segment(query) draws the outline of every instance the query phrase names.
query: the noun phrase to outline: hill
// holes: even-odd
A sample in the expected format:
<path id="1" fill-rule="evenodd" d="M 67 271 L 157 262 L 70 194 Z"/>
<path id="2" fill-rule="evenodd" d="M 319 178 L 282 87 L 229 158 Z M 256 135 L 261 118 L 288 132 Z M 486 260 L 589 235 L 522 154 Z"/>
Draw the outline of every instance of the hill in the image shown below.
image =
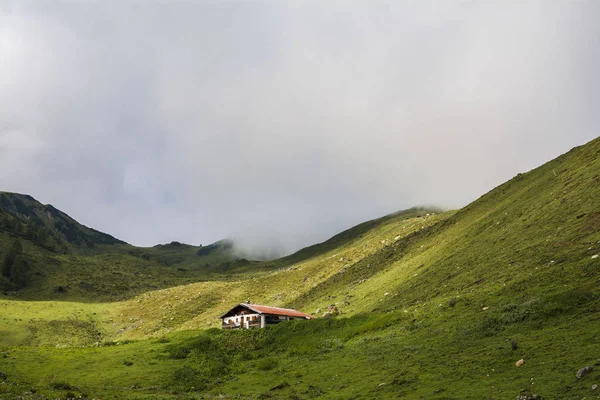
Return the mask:
<path id="1" fill-rule="evenodd" d="M 503 184 L 457 212 L 409 211 L 370 222 L 289 257 L 257 265 L 257 274 L 230 274 L 218 279 L 147 292 L 119 302 L 108 303 L 38 304 L 8 297 L 0 301 L 8 321 L 0 326 L 7 357 L 0 360 L 0 370 L 8 371 L 4 393 L 23 394 L 16 384 L 34 386 L 39 395 L 89 394 L 127 398 L 176 398 L 371 399 L 375 398 L 480 399 L 533 398 L 534 392 L 546 399 L 598 398 L 600 343 L 600 159 L 600 137 Z M 256 303 L 296 308 L 323 318 L 307 321 L 295 321 L 255 331 L 233 332 L 206 328 L 219 326 L 218 315 L 235 303 L 249 299 Z M 77 322 L 82 326 L 76 335 L 64 334 Z M 587 374 L 575 375 L 587 365 Z M 108 371 L 98 378 L 96 370 Z"/>
<path id="2" fill-rule="evenodd" d="M 209 279 L 221 279 L 224 271 L 242 273 L 253 266 L 255 262 L 239 259 L 229 241 L 221 241 L 208 246 L 194 246 L 177 242 L 146 248 L 132 246 L 112 236 L 84 226 L 53 206 L 42 204 L 29 195 L 4 192 L 0 192 L 0 260 L 2 267 L 0 278 L 0 290 L 26 300 L 57 300 L 97 301 L 122 299 L 148 290 L 169 287 Z"/>

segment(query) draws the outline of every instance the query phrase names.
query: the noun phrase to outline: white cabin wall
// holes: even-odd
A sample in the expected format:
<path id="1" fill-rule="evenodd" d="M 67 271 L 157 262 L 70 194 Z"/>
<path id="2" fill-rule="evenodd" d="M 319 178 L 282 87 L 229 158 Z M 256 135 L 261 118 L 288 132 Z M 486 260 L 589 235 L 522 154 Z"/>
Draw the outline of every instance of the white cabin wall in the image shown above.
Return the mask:
<path id="1" fill-rule="evenodd" d="M 240 314 L 232 316 L 227 317 L 223 319 L 223 322 L 227 324 L 233 323 L 240 326 L 245 329 L 249 327 L 248 326 L 247 323 L 251 316 L 252 317 L 262 317 L 260 316 L 262 315 L 254 313 L 256 314 Z M 262 319 L 261 321 L 261 328 L 262 326 Z"/>

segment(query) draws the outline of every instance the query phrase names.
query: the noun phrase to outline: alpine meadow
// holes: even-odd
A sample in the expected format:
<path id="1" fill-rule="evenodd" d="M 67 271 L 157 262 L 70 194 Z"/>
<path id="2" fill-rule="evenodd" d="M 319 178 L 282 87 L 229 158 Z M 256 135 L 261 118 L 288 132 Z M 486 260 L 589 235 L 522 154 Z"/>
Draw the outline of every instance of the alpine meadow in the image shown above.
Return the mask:
<path id="1" fill-rule="evenodd" d="M 357 225 L 327 240 L 280 259 L 259 261 L 243 258 L 229 239 L 205 247 L 176 242 L 147 248 L 137 247 L 82 225 L 50 205 L 43 205 L 27 194 L 0 193 L 0 252 L 2 260 L 0 307 L 0 399 L 366 399 L 600 399 L 600 201 L 600 137 L 533 170 L 518 175 L 463 208 L 451 211 L 418 206 Z M 296 309 L 315 317 L 309 320 L 293 320 L 260 329 L 222 329 L 219 316 L 240 302 Z"/>
<path id="2" fill-rule="evenodd" d="M 600 400 L 600 19 L 600 0 L 434 0 L 430 1 L 312 0 L 0 0 L 0 400 Z"/>

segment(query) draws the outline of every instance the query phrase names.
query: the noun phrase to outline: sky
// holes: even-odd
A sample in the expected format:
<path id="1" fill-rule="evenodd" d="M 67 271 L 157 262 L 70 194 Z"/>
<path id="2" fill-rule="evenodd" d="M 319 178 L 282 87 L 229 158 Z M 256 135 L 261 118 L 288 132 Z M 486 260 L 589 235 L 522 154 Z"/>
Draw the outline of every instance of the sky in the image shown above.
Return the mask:
<path id="1" fill-rule="evenodd" d="M 199 245 L 232 236 L 242 248 L 257 255 L 286 253 L 323 240 L 358 223 L 402 209 L 424 204 L 452 208 L 464 206 L 498 185 L 598 136 L 600 123 L 600 2 L 594 0 L 536 1 L 230 1 L 54 1 L 0 0 L 0 190 L 29 194 L 45 204 L 50 203 L 82 223 L 136 245 L 149 246 L 174 240 Z"/>

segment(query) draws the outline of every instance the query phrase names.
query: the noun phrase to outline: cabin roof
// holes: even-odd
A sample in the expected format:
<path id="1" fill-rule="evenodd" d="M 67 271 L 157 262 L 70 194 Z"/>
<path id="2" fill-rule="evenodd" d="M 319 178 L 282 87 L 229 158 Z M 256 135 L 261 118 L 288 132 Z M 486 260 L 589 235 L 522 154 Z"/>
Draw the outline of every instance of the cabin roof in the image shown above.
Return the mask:
<path id="1" fill-rule="evenodd" d="M 255 304 L 240 303 L 225 313 L 220 316 L 220 318 L 223 318 L 236 308 L 243 307 L 255 312 L 259 314 L 265 314 L 286 316 L 293 317 L 301 317 L 311 319 L 314 317 L 310 315 L 293 309 L 288 309 L 276 307 L 259 305 Z"/>

